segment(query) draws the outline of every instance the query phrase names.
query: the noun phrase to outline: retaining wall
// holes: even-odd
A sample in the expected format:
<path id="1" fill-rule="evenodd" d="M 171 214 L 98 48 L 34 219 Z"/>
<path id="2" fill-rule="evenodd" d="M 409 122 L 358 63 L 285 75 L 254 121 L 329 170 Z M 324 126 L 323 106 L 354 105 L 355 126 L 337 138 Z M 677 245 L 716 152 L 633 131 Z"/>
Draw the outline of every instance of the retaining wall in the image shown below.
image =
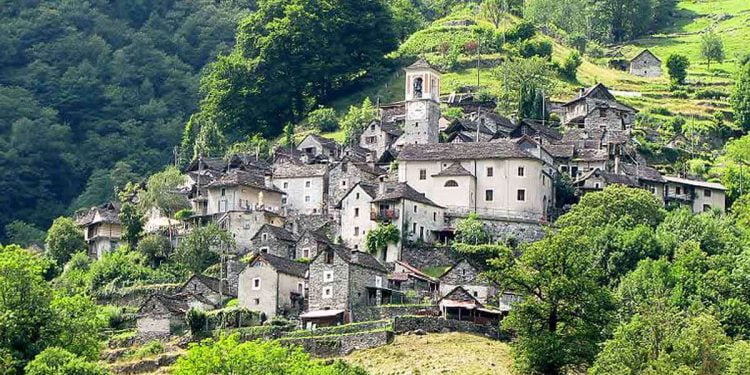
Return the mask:
<path id="1" fill-rule="evenodd" d="M 355 350 L 360 350 L 383 346 L 392 343 L 394 338 L 394 331 L 386 330 L 341 335 L 334 335 L 298 338 L 286 338 L 279 340 L 282 344 L 300 346 L 307 352 L 313 356 L 318 357 L 333 357 L 346 355 Z"/>
<path id="2" fill-rule="evenodd" d="M 495 326 L 481 325 L 470 322 L 447 319 L 437 317 L 403 316 L 394 318 L 393 328 L 394 332 L 398 334 L 419 330 L 435 333 L 444 332 L 460 332 L 484 335 L 488 337 L 500 340 L 509 340 L 507 333 L 501 331 Z"/>

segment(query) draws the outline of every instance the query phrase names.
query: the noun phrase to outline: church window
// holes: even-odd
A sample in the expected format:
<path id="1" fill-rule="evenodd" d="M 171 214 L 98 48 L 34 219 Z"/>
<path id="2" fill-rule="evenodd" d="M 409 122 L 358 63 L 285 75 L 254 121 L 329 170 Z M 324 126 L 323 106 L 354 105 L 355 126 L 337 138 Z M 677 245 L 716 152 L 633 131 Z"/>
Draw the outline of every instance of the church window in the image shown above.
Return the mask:
<path id="1" fill-rule="evenodd" d="M 457 182 L 454 180 L 448 180 L 444 185 L 444 187 L 457 187 L 459 186 Z"/>
<path id="2" fill-rule="evenodd" d="M 413 88 L 414 94 L 414 98 L 420 98 L 422 97 L 423 85 L 423 79 L 420 77 L 414 80 L 414 84 Z"/>

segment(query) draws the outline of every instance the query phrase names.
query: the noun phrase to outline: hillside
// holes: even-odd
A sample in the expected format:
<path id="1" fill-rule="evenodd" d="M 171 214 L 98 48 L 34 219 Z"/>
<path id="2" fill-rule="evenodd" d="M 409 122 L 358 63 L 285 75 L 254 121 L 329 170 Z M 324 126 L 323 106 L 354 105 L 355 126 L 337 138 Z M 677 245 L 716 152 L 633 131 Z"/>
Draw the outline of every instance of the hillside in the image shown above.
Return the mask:
<path id="1" fill-rule="evenodd" d="M 367 350 L 355 352 L 344 358 L 348 362 L 361 366 L 374 375 L 402 374 L 406 375 L 429 374 L 463 374 L 467 375 L 494 374 L 500 375 L 511 374 L 511 362 L 509 348 L 507 344 L 477 336 L 461 333 L 448 333 L 444 334 L 431 334 L 422 336 L 414 335 L 401 335 L 397 336 L 394 344 Z"/>

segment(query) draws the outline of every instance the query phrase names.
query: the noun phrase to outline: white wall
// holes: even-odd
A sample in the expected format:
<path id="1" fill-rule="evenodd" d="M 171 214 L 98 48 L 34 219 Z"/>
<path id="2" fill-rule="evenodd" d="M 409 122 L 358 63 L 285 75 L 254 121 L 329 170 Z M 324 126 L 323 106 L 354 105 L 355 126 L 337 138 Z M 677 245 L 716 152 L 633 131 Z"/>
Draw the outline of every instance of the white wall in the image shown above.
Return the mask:
<path id="1" fill-rule="evenodd" d="M 366 252 L 365 241 L 366 232 L 375 227 L 376 223 L 370 219 L 371 203 L 372 198 L 358 185 L 341 201 L 341 236 L 344 243 L 349 247 L 353 249 L 358 249 Z M 356 214 L 357 209 L 360 212 Z"/>
<path id="2" fill-rule="evenodd" d="M 298 210 L 300 213 L 307 214 L 321 213 L 324 207 L 325 198 L 324 194 L 326 190 L 325 179 L 322 175 L 317 177 L 283 178 L 276 178 L 275 181 L 276 186 L 286 193 L 286 202 L 285 207 L 294 210 Z"/>

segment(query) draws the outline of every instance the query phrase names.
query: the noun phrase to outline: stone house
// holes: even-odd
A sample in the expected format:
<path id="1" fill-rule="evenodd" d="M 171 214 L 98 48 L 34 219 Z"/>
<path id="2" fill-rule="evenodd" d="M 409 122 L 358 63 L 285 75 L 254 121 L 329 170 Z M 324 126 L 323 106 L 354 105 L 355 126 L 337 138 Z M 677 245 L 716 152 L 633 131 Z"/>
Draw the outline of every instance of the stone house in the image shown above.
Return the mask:
<path id="1" fill-rule="evenodd" d="M 359 182 L 365 182 L 376 183 L 380 176 L 386 175 L 388 172 L 376 166 L 374 160 L 364 161 L 356 161 L 344 156 L 344 158 L 329 170 L 328 174 L 329 188 L 328 196 L 329 200 L 328 207 L 336 207 L 338 203 L 349 190 Z"/>
<path id="2" fill-rule="evenodd" d="M 345 245 L 356 250 L 365 250 L 365 236 L 366 232 L 375 227 L 377 223 L 373 221 L 370 215 L 372 201 L 376 198 L 378 190 L 378 185 L 362 181 L 351 187 L 347 193 L 338 202 L 337 207 L 340 211 L 340 220 L 342 224 L 340 234 L 342 241 Z"/>
<path id="3" fill-rule="evenodd" d="M 341 150 L 340 145 L 334 140 L 322 137 L 316 134 L 309 134 L 297 145 L 296 149 L 307 155 L 312 159 L 313 158 L 323 157 L 329 160 L 335 160 L 339 157 Z"/>
<path id="4" fill-rule="evenodd" d="M 216 306 L 220 306 L 227 300 L 237 297 L 237 290 L 230 290 L 229 284 L 225 281 L 221 282 L 216 278 L 198 274 L 194 274 L 182 285 L 178 292 L 180 294 L 188 294 L 197 296 L 207 301 Z"/>
<path id="5" fill-rule="evenodd" d="M 233 238 L 236 246 L 234 249 L 230 249 L 230 252 L 236 255 L 245 255 L 253 249 L 253 244 L 252 240 L 258 231 L 265 225 L 270 225 L 282 228 L 285 224 L 285 217 L 280 215 L 279 211 L 271 211 L 266 208 L 260 207 L 257 209 L 242 211 L 232 211 L 224 213 L 215 220 L 221 229 L 228 231 Z"/>
<path id="6" fill-rule="evenodd" d="M 296 239 L 292 233 L 283 228 L 267 224 L 264 224 L 251 239 L 251 251 L 257 253 L 265 253 L 280 257 L 292 259 L 295 255 Z"/>
<path id="7" fill-rule="evenodd" d="M 726 209 L 726 187 L 718 183 L 715 183 L 670 176 L 664 176 L 666 182 L 664 199 L 668 202 L 673 202 L 690 207 L 694 213 L 698 213 L 718 209 L 724 212 Z"/>
<path id="8" fill-rule="evenodd" d="M 436 203 L 404 182 L 394 183 L 384 183 L 379 183 L 377 196 L 371 201 L 370 218 L 372 222 L 370 229 L 374 228 L 379 223 L 392 224 L 400 231 L 401 239 L 398 243 L 388 245 L 386 249 L 376 255 L 379 259 L 385 262 L 392 262 L 401 259 L 401 251 L 406 242 L 415 242 L 432 243 L 441 241 L 448 231 L 445 224 L 445 208 Z M 351 241 L 356 243 L 358 239 L 367 236 L 364 228 L 354 227 Z M 350 213 L 342 213 L 342 217 L 348 217 Z M 344 238 L 342 229 L 342 239 Z"/>
<path id="9" fill-rule="evenodd" d="M 263 312 L 268 319 L 278 315 L 290 316 L 297 315 L 302 311 L 305 294 L 307 265 L 296 261 L 266 253 L 259 253 L 251 260 L 246 268 L 240 274 L 238 296 L 240 306 L 251 310 Z"/>
<path id="10" fill-rule="evenodd" d="M 357 310 L 363 307 L 380 304 L 387 289 L 387 269 L 376 259 L 368 253 L 353 250 L 337 245 L 330 245 L 315 256 L 310 263 L 308 283 L 309 288 L 308 299 L 309 310 L 300 316 L 304 324 L 309 326 L 351 322 L 357 320 Z"/>
<path id="11" fill-rule="evenodd" d="M 392 122 L 372 121 L 364 130 L 360 138 L 359 147 L 363 148 L 375 153 L 376 158 L 380 158 L 395 142 L 403 133 L 403 131 L 396 123 Z"/>
<path id="12" fill-rule="evenodd" d="M 628 70 L 629 70 L 630 74 L 643 77 L 654 78 L 660 77 L 662 73 L 662 61 L 648 49 L 645 49 L 632 59 L 631 59 Z"/>
<path id="13" fill-rule="evenodd" d="M 516 138 L 529 137 L 533 139 L 537 139 L 544 145 L 555 143 L 561 140 L 564 137 L 559 132 L 551 128 L 549 122 L 544 122 L 536 120 L 526 119 L 522 119 L 518 124 L 509 134 L 507 138 Z"/>
<path id="14" fill-rule="evenodd" d="M 298 239 L 295 248 L 295 259 L 311 259 L 317 256 L 320 251 L 328 247 L 332 242 L 322 230 L 307 230 L 301 234 Z"/>
<path id="15" fill-rule="evenodd" d="M 294 162 L 282 162 L 274 164 L 273 173 L 275 182 L 286 196 L 283 203 L 286 209 L 303 214 L 318 214 L 326 212 L 327 208 L 327 203 L 326 199 L 328 192 L 328 165 L 324 164 L 310 164 Z"/>
<path id="16" fill-rule="evenodd" d="M 446 215 L 452 218 L 463 217 L 475 212 L 484 220 L 506 221 L 510 220 L 536 223 L 545 220 L 553 201 L 554 166 L 550 164 L 552 157 L 542 150 L 532 150 L 525 148 L 532 143 L 508 139 L 498 139 L 488 143 L 416 145 L 406 145 L 398 156 L 398 181 L 407 183 L 427 198 L 446 209 Z"/>
<path id="17" fill-rule="evenodd" d="M 86 211 L 78 213 L 76 217 L 76 223 L 83 231 L 84 239 L 88 246 L 88 255 L 94 259 L 99 259 L 105 254 L 110 252 L 118 247 L 122 236 L 122 225 L 119 219 L 119 203 L 110 202 L 97 207 L 93 207 Z"/>
<path id="18" fill-rule="evenodd" d="M 635 115 L 637 111 L 633 108 L 618 102 L 615 97 L 611 94 L 607 87 L 600 83 L 592 87 L 580 90 L 578 97 L 562 105 L 565 111 L 563 123 L 569 126 L 590 129 L 594 129 L 605 128 L 615 130 L 623 130 L 632 128 L 635 121 Z"/>
<path id="19" fill-rule="evenodd" d="M 136 323 L 137 336 L 144 338 L 163 338 L 180 332 L 186 328 L 186 313 L 191 307 L 207 311 L 215 309 L 216 305 L 200 296 L 186 293 L 170 296 L 159 294 L 154 294 L 143 302 L 138 311 Z"/>
<path id="20" fill-rule="evenodd" d="M 495 134 L 495 131 L 488 127 L 485 123 L 485 118 L 483 117 L 476 121 L 466 118 L 454 119 L 447 128 L 443 132 L 446 136 L 446 143 L 461 142 L 477 142 L 477 136 L 478 138 L 478 142 L 487 142 L 491 140 Z"/>
<path id="21" fill-rule="evenodd" d="M 428 298 L 434 300 L 439 292 L 438 286 L 439 284 L 438 280 L 422 272 L 418 269 L 407 263 L 402 261 L 396 261 L 394 264 L 394 269 L 389 276 L 389 286 L 393 289 L 405 292 L 410 291 L 415 292 L 419 299 Z"/>
<path id="22" fill-rule="evenodd" d="M 280 212 L 284 192 L 275 186 L 271 175 L 262 175 L 238 169 L 233 169 L 207 185 L 207 215 L 217 215 L 235 211 L 245 211 L 264 210 L 276 212 Z"/>
<path id="23" fill-rule="evenodd" d="M 471 293 L 461 286 L 457 286 L 448 292 L 438 301 L 438 305 L 441 311 L 441 315 L 446 319 L 451 319 L 463 321 L 469 321 L 476 324 L 491 325 L 497 325 L 504 314 L 500 310 L 488 308 Z"/>
<path id="24" fill-rule="evenodd" d="M 481 275 L 481 269 L 464 259 L 454 265 L 439 277 L 440 284 L 439 289 L 441 295 L 445 296 L 457 287 L 461 287 L 465 290 L 474 298 L 484 304 L 498 295 L 498 287 Z"/>

